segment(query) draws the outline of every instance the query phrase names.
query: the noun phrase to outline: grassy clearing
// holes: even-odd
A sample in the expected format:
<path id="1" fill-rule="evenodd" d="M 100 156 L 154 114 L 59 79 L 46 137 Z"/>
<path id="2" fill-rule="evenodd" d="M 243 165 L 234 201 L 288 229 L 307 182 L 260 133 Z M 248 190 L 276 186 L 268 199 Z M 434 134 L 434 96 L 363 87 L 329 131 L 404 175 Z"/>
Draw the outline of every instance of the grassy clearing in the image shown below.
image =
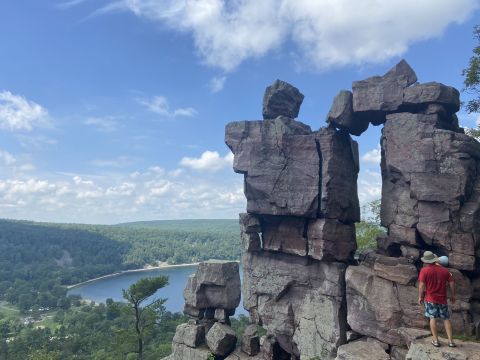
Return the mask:
<path id="1" fill-rule="evenodd" d="M 20 311 L 15 306 L 2 301 L 1 303 L 0 301 L 0 318 L 18 318 L 20 314 Z"/>
<path id="2" fill-rule="evenodd" d="M 54 319 L 55 319 L 56 311 L 50 311 L 50 312 L 43 314 L 43 320 L 39 321 L 40 322 L 35 322 L 34 326 L 36 327 L 49 328 L 52 330 L 54 330 L 60 326 Z"/>

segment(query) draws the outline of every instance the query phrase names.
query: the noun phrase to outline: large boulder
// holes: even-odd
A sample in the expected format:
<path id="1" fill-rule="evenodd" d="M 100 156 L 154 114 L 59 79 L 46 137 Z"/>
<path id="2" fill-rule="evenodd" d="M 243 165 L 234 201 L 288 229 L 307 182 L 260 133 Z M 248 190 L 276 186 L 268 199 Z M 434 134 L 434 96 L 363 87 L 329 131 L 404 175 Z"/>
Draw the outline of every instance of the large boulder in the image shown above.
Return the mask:
<path id="1" fill-rule="evenodd" d="M 234 170 L 245 175 L 244 189 L 247 200 L 247 212 L 251 214 L 313 218 L 322 217 L 336 219 L 345 223 L 352 223 L 360 220 L 357 188 L 358 160 L 358 146 L 345 131 L 338 131 L 333 127 L 323 128 L 313 133 L 308 126 L 288 118 L 280 117 L 274 120 L 229 123 L 226 128 L 226 142 L 234 154 Z"/>
<path id="2" fill-rule="evenodd" d="M 405 89 L 404 92 L 403 105 L 411 112 L 419 112 L 432 103 L 441 105 L 450 113 L 456 113 L 460 108 L 460 99 L 458 89 L 435 82 L 419 84 Z"/>
<path id="3" fill-rule="evenodd" d="M 345 344 L 340 346 L 338 350 L 336 360 L 389 360 L 390 356 L 385 351 L 384 344 L 377 340 L 372 338 L 362 339 Z"/>
<path id="4" fill-rule="evenodd" d="M 443 346 L 436 348 L 431 345 L 431 339 L 427 338 L 413 341 L 410 346 L 409 351 L 406 357 L 406 360 L 443 360 L 447 359 L 458 360 L 480 360 L 480 344 L 478 343 L 462 341 L 456 340 L 457 348 L 450 348 L 445 344 L 448 344 L 448 340 L 440 338 L 440 342 Z"/>
<path id="5" fill-rule="evenodd" d="M 359 136 L 368 128 L 369 122 L 367 118 L 359 116 L 354 116 L 353 109 L 353 96 L 352 92 L 346 90 L 342 90 L 334 97 L 333 103 L 327 116 L 327 122 L 333 124 L 337 128 L 348 132 L 353 135 Z"/>
<path id="6" fill-rule="evenodd" d="M 376 275 L 375 271 L 368 266 L 348 266 L 346 273 L 346 294 L 348 313 L 348 323 L 353 330 L 361 334 L 372 337 L 389 344 L 400 346 L 407 346 L 404 334 L 406 328 L 414 327 L 423 328 L 426 324 L 422 311 L 417 302 L 418 298 L 418 289 L 413 286 L 407 286 L 388 280 Z"/>
<path id="7" fill-rule="evenodd" d="M 402 318 L 402 311 L 398 299 L 398 294 L 395 287 L 392 282 L 376 276 L 373 270 L 364 266 L 349 266 L 346 272 L 346 294 L 348 313 L 347 322 L 353 330 L 364 335 L 374 337 L 386 343 L 397 345 L 401 345 L 401 341 L 397 329 L 403 325 Z"/>
<path id="8" fill-rule="evenodd" d="M 385 122 L 385 117 L 387 113 L 398 111 L 403 103 L 403 97 L 404 89 L 418 81 L 416 75 L 406 61 L 402 60 L 383 76 L 376 76 L 360 81 L 356 81 L 352 83 L 353 97 L 353 110 L 356 116 L 361 116 L 368 120 L 376 126 Z"/>
<path id="9" fill-rule="evenodd" d="M 251 356 L 244 352 L 239 348 L 237 348 L 237 349 L 224 359 L 225 360 L 266 360 L 266 358 L 262 355 L 264 354 L 259 354 L 252 356 Z"/>
<path id="10" fill-rule="evenodd" d="M 224 357 L 231 353 L 235 349 L 237 338 L 234 330 L 230 326 L 216 322 L 209 330 L 206 336 L 206 341 L 209 348 L 215 355 Z"/>
<path id="11" fill-rule="evenodd" d="M 316 219 L 309 222 L 307 231 L 308 245 L 308 255 L 315 259 L 329 261 L 345 261 L 352 260 L 356 249 L 355 232 L 355 227 L 353 224 L 347 225 L 333 219 Z"/>
<path id="12" fill-rule="evenodd" d="M 195 348 L 190 347 L 184 344 L 172 343 L 172 355 L 167 359 L 172 360 L 207 360 L 211 359 L 210 350 L 206 346 L 202 346 Z"/>
<path id="13" fill-rule="evenodd" d="M 338 131 L 332 127 L 327 127 L 319 130 L 316 136 L 321 159 L 321 199 L 318 217 L 321 217 L 338 220 L 344 223 L 348 224 L 360 221 L 360 210 L 357 189 L 357 176 L 359 169 L 359 163 L 358 144 L 344 131 Z"/>
<path id="14" fill-rule="evenodd" d="M 299 110 L 305 96 L 295 87 L 286 82 L 277 79 L 274 83 L 266 88 L 263 99 L 263 119 L 274 119 L 280 116 L 288 117 L 293 119 L 298 116 Z"/>
<path id="15" fill-rule="evenodd" d="M 324 352 L 333 356 L 337 348 L 346 341 L 346 309 L 344 299 L 344 279 L 345 265 L 337 262 L 329 263 L 309 260 L 308 258 L 280 253 L 259 252 L 261 253 L 246 253 L 243 258 L 244 270 L 243 292 L 244 298 L 244 306 L 250 313 L 252 319 L 258 324 L 264 327 L 268 333 L 274 335 L 280 346 L 285 352 L 310 359 Z"/>
<path id="16" fill-rule="evenodd" d="M 319 172 L 320 160 L 315 138 L 308 126 L 288 118 L 279 118 L 272 120 L 229 123 L 226 128 L 226 142 L 234 154 L 234 170 L 245 175 L 244 190 L 247 201 L 247 211 L 254 214 L 298 216 L 307 217 L 316 217 L 318 209 L 320 176 Z"/>
<path id="17" fill-rule="evenodd" d="M 373 268 L 375 275 L 387 280 L 389 280 L 404 285 L 410 285 L 414 284 L 418 276 L 418 271 L 411 261 L 406 258 L 400 257 L 390 257 L 379 254 L 369 253 L 367 259 L 362 263 Z"/>
<path id="18" fill-rule="evenodd" d="M 175 336 L 174 334 L 173 343 L 182 344 L 194 348 L 199 346 L 203 344 L 205 340 L 205 327 L 200 324 L 195 324 L 185 323 L 177 326 Z"/>
<path id="19" fill-rule="evenodd" d="M 465 134 L 443 129 L 439 125 L 441 116 L 437 113 L 427 114 L 398 113 L 388 115 L 382 134 L 382 202 L 381 217 L 382 225 L 388 227 L 391 240 L 402 245 L 418 247 L 425 243 L 433 247 L 433 251 L 450 256 L 450 265 L 456 269 L 473 271 L 475 267 L 475 240 L 480 233 L 479 207 L 480 191 L 477 176 L 480 163 L 480 144 Z"/>
<path id="20" fill-rule="evenodd" d="M 185 312 L 190 315 L 196 316 L 196 313 L 192 313 L 192 309 L 195 311 L 199 309 L 219 308 L 234 311 L 240 302 L 241 290 L 238 262 L 224 261 L 209 261 L 200 263 L 195 274 L 188 277 L 186 288 L 184 289 L 185 307 Z"/>

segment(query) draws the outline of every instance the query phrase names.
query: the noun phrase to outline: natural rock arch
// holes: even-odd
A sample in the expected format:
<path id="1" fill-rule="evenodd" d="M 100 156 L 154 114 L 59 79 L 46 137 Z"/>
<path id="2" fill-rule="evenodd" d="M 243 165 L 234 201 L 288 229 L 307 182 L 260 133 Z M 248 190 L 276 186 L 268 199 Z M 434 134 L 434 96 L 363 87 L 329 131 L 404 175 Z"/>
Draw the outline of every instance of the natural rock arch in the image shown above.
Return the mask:
<path id="1" fill-rule="evenodd" d="M 418 311 L 415 283 L 420 253 L 427 248 L 449 256 L 453 274 L 460 285 L 459 304 L 454 307 L 453 322 L 457 331 L 468 332 L 474 327 L 475 312 L 471 307 L 473 293 L 470 279 L 478 278 L 475 251 L 480 245 L 480 144 L 462 132 L 455 114 L 460 108 L 459 95 L 457 89 L 438 83 L 417 84 L 416 72 L 403 60 L 384 75 L 354 82 L 351 91 L 343 90 L 335 97 L 327 119 L 329 126 L 316 131 L 294 120 L 303 99 L 298 89 L 278 80 L 266 89 L 263 108 L 264 120 L 229 123 L 226 128 L 226 142 L 234 154 L 234 171 L 244 174 L 248 213 L 240 217 L 244 250 L 244 303 L 254 322 L 263 325 L 276 339 L 282 348 L 296 358 L 314 357 L 323 352 L 334 358 L 339 345 L 346 342 L 348 328 L 394 346 L 406 346 L 411 327 L 423 327 L 424 321 Z M 355 245 L 354 222 L 360 220 L 356 182 L 358 171 L 358 147 L 348 134 L 359 135 L 368 128 L 369 123 L 382 126 L 382 223 L 388 230 L 388 235 L 380 239 L 378 251 L 364 256 L 358 267 L 353 260 Z"/>
<path id="2" fill-rule="evenodd" d="M 480 335 L 480 143 L 465 134 L 458 124 L 459 94 L 456 89 L 439 83 L 418 84 L 415 71 L 403 60 L 384 75 L 353 82 L 352 91 L 343 90 L 335 97 L 327 119 L 328 125 L 316 131 L 296 120 L 303 98 L 299 90 L 279 79 L 266 89 L 263 106 L 263 120 L 234 122 L 227 125 L 225 141 L 234 154 L 234 170 L 244 175 L 244 189 L 247 200 L 247 213 L 239 215 L 243 251 L 243 299 L 253 324 L 261 325 L 268 331 L 262 349 L 262 359 L 334 359 L 362 359 L 405 358 L 408 346 L 413 339 L 428 335 L 423 329 L 425 322 L 417 302 L 416 281 L 422 252 L 427 249 L 450 256 L 450 269 L 457 283 L 457 302 L 453 307 L 452 321 L 456 332 Z M 379 249 L 362 254 L 356 261 L 355 222 L 360 220 L 357 181 L 359 166 L 358 145 L 350 136 L 362 134 L 370 124 L 383 126 L 381 144 L 382 196 L 381 221 L 389 233 L 377 240 Z M 186 287 L 187 314 L 199 314 L 207 311 L 191 305 L 192 293 Z M 177 341 L 177 349 L 192 351 Z M 194 298 L 202 295 L 193 289 Z"/>

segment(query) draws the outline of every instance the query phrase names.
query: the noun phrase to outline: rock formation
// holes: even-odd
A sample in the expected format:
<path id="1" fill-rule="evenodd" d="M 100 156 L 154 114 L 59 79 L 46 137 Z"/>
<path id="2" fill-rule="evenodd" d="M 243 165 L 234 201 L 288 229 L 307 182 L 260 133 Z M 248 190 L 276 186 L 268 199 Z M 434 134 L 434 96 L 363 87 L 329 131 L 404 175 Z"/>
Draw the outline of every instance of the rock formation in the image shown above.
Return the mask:
<path id="1" fill-rule="evenodd" d="M 238 262 L 218 261 L 209 261 L 200 263 L 195 274 L 189 277 L 184 293 L 185 302 L 184 313 L 191 318 L 188 323 L 179 325 L 176 330 L 172 345 L 173 353 L 166 359 L 173 360 L 204 360 L 211 359 L 212 354 L 223 359 L 235 349 L 237 338 L 235 332 L 230 326 L 229 317 L 234 314 L 236 308 L 240 302 L 240 283 L 239 266 Z"/>
<path id="2" fill-rule="evenodd" d="M 226 126 L 226 143 L 234 154 L 234 171 L 244 174 L 248 213 L 240 215 L 240 222 L 242 242 L 245 251 L 243 256 L 244 276 L 243 288 L 244 306 L 249 312 L 254 323 L 264 327 L 278 348 L 286 355 L 311 359 L 321 353 L 333 358 L 338 346 L 346 342 L 346 323 L 345 272 L 348 263 L 352 262 L 356 247 L 354 222 L 359 221 L 359 205 L 357 193 L 358 147 L 345 130 L 338 130 L 331 126 L 314 131 L 307 126 L 293 119 L 299 111 L 293 112 L 289 110 L 301 102 L 294 96 L 289 96 L 288 106 L 281 107 L 273 103 L 270 99 L 286 97 L 284 89 L 289 89 L 288 94 L 299 94 L 299 90 L 283 83 L 281 89 L 276 81 L 265 93 L 263 111 L 265 120 L 234 122 Z"/>
<path id="3" fill-rule="evenodd" d="M 243 336 L 242 345 L 225 359 L 258 359 L 271 360 L 294 359 L 427 359 L 423 338 L 430 336 L 422 309 L 417 303 L 418 294 L 417 279 L 423 252 L 427 250 L 450 257 L 449 269 L 457 283 L 457 298 L 451 318 L 455 333 L 480 336 L 480 143 L 463 133 L 455 114 L 461 106 L 457 89 L 435 82 L 419 84 L 415 73 L 404 59 L 384 75 L 354 82 L 351 90 L 343 90 L 335 97 L 327 119 L 327 126 L 314 131 L 308 126 L 295 120 L 304 97 L 297 88 L 279 80 L 266 89 L 263 106 L 263 120 L 234 122 L 226 126 L 225 142 L 234 154 L 234 171 L 243 175 L 247 212 L 240 215 L 240 228 L 243 251 L 243 305 L 250 315 L 251 325 Z M 239 298 L 237 280 L 205 273 L 210 265 L 202 265 L 195 277 L 190 279 L 185 290 L 185 313 L 195 318 L 191 323 L 179 327 L 174 342 L 174 359 L 201 359 L 206 348 L 199 339 L 206 336 L 208 347 L 221 359 L 233 350 L 229 341 L 228 316 L 232 315 Z M 359 166 L 358 145 L 349 135 L 360 136 L 370 125 L 383 125 L 381 141 L 381 163 L 382 181 L 381 222 L 388 234 L 377 239 L 378 248 L 356 256 L 355 222 L 360 220 L 357 181 Z M 255 331 L 260 325 L 268 332 L 261 342 Z M 192 357 L 192 349 L 200 349 L 199 357 Z"/>

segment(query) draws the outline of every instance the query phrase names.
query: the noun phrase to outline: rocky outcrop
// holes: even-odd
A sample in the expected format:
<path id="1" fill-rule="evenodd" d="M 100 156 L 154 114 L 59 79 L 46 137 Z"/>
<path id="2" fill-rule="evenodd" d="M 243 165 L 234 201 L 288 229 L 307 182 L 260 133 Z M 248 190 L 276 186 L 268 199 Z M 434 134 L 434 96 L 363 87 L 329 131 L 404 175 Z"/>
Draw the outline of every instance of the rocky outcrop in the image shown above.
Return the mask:
<path id="1" fill-rule="evenodd" d="M 387 354 L 384 344 L 377 340 L 373 338 L 368 338 L 354 341 L 344 345 L 340 346 L 338 350 L 338 354 L 335 360 L 389 360 L 390 358 L 389 354 Z"/>
<path id="2" fill-rule="evenodd" d="M 241 295 L 240 290 L 239 264 L 237 262 L 217 261 L 201 262 L 195 274 L 189 277 L 186 288 L 184 290 L 185 306 L 184 311 L 186 314 L 199 319 L 208 318 L 209 313 L 215 314 L 215 310 L 224 310 L 228 315 L 232 315 L 240 302 Z"/>
<path id="3" fill-rule="evenodd" d="M 474 271 L 479 239 L 480 182 L 477 178 L 480 145 L 462 133 L 454 113 L 459 110 L 459 94 L 455 89 L 439 83 L 418 84 L 416 74 L 404 60 L 385 74 L 352 83 L 352 91 L 342 90 L 335 98 L 327 118 L 329 126 L 316 131 L 294 120 L 299 111 L 279 111 L 263 118 L 268 120 L 231 123 L 226 127 L 226 142 L 234 154 L 234 170 L 244 175 L 248 214 L 241 214 L 240 223 L 244 253 L 244 304 L 254 322 L 265 327 L 270 337 L 267 344 L 278 344 L 283 351 L 294 357 L 306 358 L 320 355 L 332 359 L 341 345 L 346 342 L 348 328 L 396 347 L 396 357 L 403 353 L 417 330 L 425 325 L 418 306 L 416 282 L 422 254 L 426 248 L 449 256 L 452 273 L 463 290 L 453 310 L 452 320 L 456 331 L 467 332 L 474 326 L 471 305 L 473 293 L 469 279 L 462 271 Z M 360 266 L 352 266 L 352 256 L 356 248 L 353 223 L 359 219 L 356 179 L 358 171 L 358 148 L 348 134 L 360 135 L 369 125 L 385 124 L 382 134 L 382 223 L 388 230 L 388 235 L 378 240 L 379 251 L 360 258 Z M 287 97 L 284 109 L 291 109 L 302 103 L 283 89 L 294 89 L 278 82 L 267 89 L 264 99 Z M 269 101 L 264 100 L 264 109 L 271 107 Z"/>
<path id="4" fill-rule="evenodd" d="M 443 360 L 447 359 L 464 360 L 480 360 L 480 344 L 478 343 L 462 341 L 456 341 L 457 347 L 455 348 L 449 348 L 446 344 L 448 343 L 446 339 L 440 339 L 440 344 L 445 345 L 435 349 L 431 344 L 429 339 L 423 339 L 421 340 L 417 340 L 412 342 L 409 350 L 405 359 L 408 360 Z"/>
<path id="5" fill-rule="evenodd" d="M 354 223 L 360 219 L 360 213 L 356 183 L 359 166 L 358 147 L 346 130 L 336 130 L 334 124 L 346 120 L 353 104 L 350 95 L 341 105 L 342 99 L 331 113 L 331 125 L 315 131 L 295 120 L 301 100 L 298 90 L 288 84 L 277 81 L 265 92 L 263 110 L 265 120 L 235 122 L 227 125 L 225 141 L 234 154 L 234 170 L 244 175 L 244 190 L 247 201 L 247 214 L 240 214 L 240 225 L 243 250 L 244 279 L 243 284 L 244 306 L 249 312 L 253 322 L 264 327 L 268 335 L 262 350 L 264 357 L 278 358 L 289 356 L 310 359 L 322 353 L 329 358 L 335 358 L 338 346 L 346 342 L 346 308 L 344 275 L 347 264 L 352 262 L 356 247 Z M 275 104 L 276 99 L 284 99 L 284 108 Z"/>
<path id="6" fill-rule="evenodd" d="M 346 341 L 346 309 L 344 299 L 344 274 L 346 267 L 343 263 L 311 261 L 307 258 L 280 253 L 272 254 L 262 252 L 260 253 L 246 253 L 243 258 L 244 274 L 243 290 L 244 300 L 244 307 L 249 311 L 252 318 L 256 323 L 264 327 L 268 333 L 274 335 L 279 344 L 285 351 L 298 357 L 302 356 L 308 359 L 316 356 L 320 352 L 330 354 L 335 353 L 337 347 Z"/>
<path id="7" fill-rule="evenodd" d="M 419 248 L 428 246 L 439 255 L 448 255 L 450 259 L 450 266 L 457 269 L 473 271 L 475 267 L 475 241 L 480 235 L 473 219 L 478 215 L 478 203 L 474 204 L 478 196 L 477 171 L 480 167 L 480 144 L 465 134 L 446 130 L 440 127 L 440 118 L 438 114 L 423 114 L 400 113 L 388 115 L 382 135 L 382 177 L 383 181 L 382 194 L 382 224 L 387 227 L 394 243 L 413 246 Z"/>
<path id="8" fill-rule="evenodd" d="M 235 348 L 237 338 L 234 330 L 229 326 L 230 322 L 229 317 L 234 314 L 240 300 L 241 292 L 240 285 L 239 266 L 238 262 L 220 261 L 210 261 L 200 263 L 195 274 L 189 277 L 184 292 L 185 305 L 184 312 L 191 319 L 188 323 L 178 325 L 172 344 L 172 353 L 168 359 L 173 360 L 210 360 L 212 355 L 223 358 L 229 355 Z"/>
<path id="9" fill-rule="evenodd" d="M 229 333 L 229 317 L 238 303 L 238 290 L 227 289 L 231 285 L 238 288 L 238 280 L 223 276 L 196 276 L 190 279 L 185 292 L 185 312 L 194 318 L 194 326 L 203 326 L 210 350 L 222 359 L 231 351 L 227 359 L 261 358 L 265 360 L 302 359 L 377 359 L 429 358 L 423 345 L 426 321 L 418 304 L 417 276 L 421 266 L 420 258 L 426 249 L 449 257 L 449 266 L 457 284 L 457 302 L 452 308 L 452 324 L 456 333 L 472 334 L 480 325 L 479 263 L 480 251 L 480 144 L 463 133 L 455 113 L 459 108 L 459 92 L 454 88 L 435 82 L 419 84 L 415 73 L 403 59 L 386 74 L 354 82 L 351 91 L 343 90 L 335 97 L 327 118 L 328 126 L 312 131 L 310 127 L 296 120 L 303 97 L 299 90 L 287 83 L 278 80 L 266 89 L 263 105 L 263 120 L 233 122 L 226 126 L 225 142 L 234 154 L 234 170 L 244 176 L 244 191 L 247 201 L 247 213 L 239 215 L 243 258 L 243 304 L 250 314 L 252 324 L 243 336 L 241 348 L 233 351 L 231 343 L 224 345 Z M 360 136 L 370 125 L 384 124 L 381 141 L 382 198 L 381 221 L 388 234 L 377 239 L 378 249 L 362 254 L 356 261 L 355 223 L 361 218 L 356 183 L 359 169 L 358 145 L 349 135 Z M 202 332 L 185 326 L 179 329 L 174 348 L 203 346 L 196 336 Z M 267 332 L 260 347 L 256 327 L 261 325 Z"/>

